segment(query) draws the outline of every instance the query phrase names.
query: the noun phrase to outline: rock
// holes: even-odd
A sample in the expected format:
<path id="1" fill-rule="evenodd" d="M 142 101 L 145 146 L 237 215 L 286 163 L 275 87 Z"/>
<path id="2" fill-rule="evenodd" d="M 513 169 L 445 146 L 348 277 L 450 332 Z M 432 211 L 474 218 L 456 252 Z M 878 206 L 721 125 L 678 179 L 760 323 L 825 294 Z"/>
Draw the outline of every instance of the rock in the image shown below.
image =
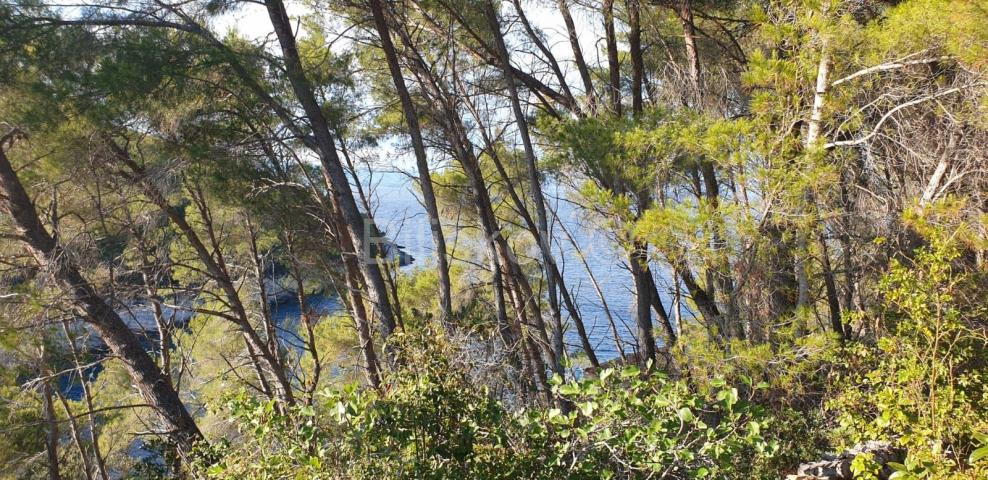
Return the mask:
<path id="1" fill-rule="evenodd" d="M 890 462 L 901 462 L 904 453 L 887 442 L 875 441 L 869 441 L 857 445 L 837 456 L 831 456 L 822 460 L 810 463 L 805 463 L 799 466 L 795 475 L 788 475 L 785 480 L 833 480 L 852 479 L 851 464 L 857 456 L 866 453 L 873 455 L 873 460 L 883 467 L 878 478 L 885 480 L 892 473 L 892 469 L 886 465 Z"/>

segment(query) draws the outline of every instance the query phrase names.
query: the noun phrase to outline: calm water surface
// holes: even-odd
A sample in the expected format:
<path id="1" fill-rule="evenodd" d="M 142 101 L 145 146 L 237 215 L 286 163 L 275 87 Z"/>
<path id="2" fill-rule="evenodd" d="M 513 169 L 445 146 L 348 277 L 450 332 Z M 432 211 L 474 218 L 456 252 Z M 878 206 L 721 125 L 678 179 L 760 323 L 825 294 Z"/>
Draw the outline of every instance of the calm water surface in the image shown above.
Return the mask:
<path id="1" fill-rule="evenodd" d="M 570 200 L 573 196 L 567 188 L 554 184 L 545 186 L 545 193 L 549 200 L 548 210 L 555 212 L 552 231 L 554 251 L 568 288 L 573 293 L 598 355 L 602 359 L 614 358 L 618 355 L 612 333 L 599 297 L 584 266 L 562 228 L 569 232 L 584 255 L 587 263 L 598 283 L 628 351 L 633 347 L 634 301 L 633 285 L 624 254 L 614 242 L 603 234 L 605 230 L 595 227 L 590 215 Z M 368 180 L 375 209 L 375 220 L 383 230 L 417 260 L 407 269 L 429 265 L 435 253 L 426 215 L 420 200 L 415 181 L 405 174 L 398 172 L 374 173 Z M 448 246 L 453 250 L 458 240 L 454 238 L 458 226 L 453 222 L 444 224 Z M 580 342 L 574 328 L 568 328 L 566 339 L 571 351 L 580 350 Z M 669 278 L 661 275 L 657 280 L 661 293 L 665 296 L 662 278 Z M 535 258 L 538 252 L 533 250 L 526 253 Z M 671 304 L 671 300 L 663 298 L 667 309 Z M 485 258 L 472 259 L 485 265 Z M 530 238 L 525 238 L 525 243 L 530 243 Z M 528 236 L 527 231 L 519 234 Z"/>

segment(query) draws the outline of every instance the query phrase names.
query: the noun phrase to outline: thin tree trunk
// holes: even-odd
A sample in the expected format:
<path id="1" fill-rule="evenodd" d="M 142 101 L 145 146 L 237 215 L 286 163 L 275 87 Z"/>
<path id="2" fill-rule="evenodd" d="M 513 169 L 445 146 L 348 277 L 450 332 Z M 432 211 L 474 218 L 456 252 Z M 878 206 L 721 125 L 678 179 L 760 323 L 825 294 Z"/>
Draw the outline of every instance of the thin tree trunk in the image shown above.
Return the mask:
<path id="1" fill-rule="evenodd" d="M 536 46 L 545 57 L 548 64 L 559 82 L 562 92 L 576 108 L 574 112 L 578 117 L 584 116 L 584 113 L 573 95 L 563 72 L 555 56 L 551 50 L 539 36 L 533 28 L 524 12 L 519 0 L 512 0 L 519 19 L 529 38 Z"/>
<path id="2" fill-rule="evenodd" d="M 590 70 L 587 64 L 580 45 L 576 26 L 567 3 L 568 0 L 557 0 L 557 5 L 567 30 L 567 35 L 573 54 L 574 58 L 587 98 L 589 109 L 593 114 L 596 110 L 597 101 Z"/>
<path id="3" fill-rule="evenodd" d="M 603 291 L 583 253 L 575 239 L 565 226 L 561 221 L 560 228 L 576 252 L 576 256 L 579 258 L 600 302 L 609 326 L 611 330 L 616 349 L 623 360 L 627 358 L 624 348 L 623 341 L 619 332 Z M 595 355 L 588 354 L 594 367 L 598 369 L 600 365 Z M 585 334 L 581 334 L 581 340 L 586 336 L 589 344 L 589 336 Z"/>
<path id="4" fill-rule="evenodd" d="M 720 311 L 715 302 L 709 294 L 696 280 L 692 272 L 689 268 L 680 261 L 671 262 L 697 308 L 704 319 L 708 324 L 712 322 L 715 326 L 716 324 L 721 331 L 717 333 L 722 337 L 724 336 L 723 330 L 724 326 L 721 317 Z"/>
<path id="5" fill-rule="evenodd" d="M 640 365 L 644 368 L 648 367 L 649 360 L 654 363 L 656 359 L 656 348 L 651 315 L 652 299 L 652 284 L 649 278 L 651 276 L 647 265 L 648 261 L 646 247 L 639 242 L 635 242 L 633 249 L 629 254 L 629 266 L 635 287 L 636 295 L 636 314 L 637 338 L 639 347 L 638 358 Z"/>
<path id="6" fill-rule="evenodd" d="M 824 44 L 817 70 L 816 86 L 814 92 L 814 96 L 810 119 L 808 123 L 807 130 L 804 144 L 807 149 L 814 146 L 820 137 L 822 126 L 823 113 L 825 102 L 825 98 L 828 91 L 829 83 L 829 77 L 831 66 L 831 58 L 828 47 Z"/>
<path id="7" fill-rule="evenodd" d="M 842 323 L 841 309 L 835 280 L 829 256 L 829 249 L 822 231 L 819 236 L 819 241 L 821 248 L 821 259 L 825 276 L 824 281 L 830 314 L 831 326 L 835 333 L 837 333 L 842 341 L 847 338 L 847 334 Z"/>
<path id="8" fill-rule="evenodd" d="M 339 215 L 334 212 L 330 214 L 330 221 L 338 220 L 331 224 L 344 264 L 344 273 L 345 283 L 350 301 L 350 305 L 358 331 L 358 338 L 365 366 L 368 382 L 375 388 L 380 388 L 381 383 L 379 363 L 374 344 L 373 337 L 370 327 L 370 318 L 364 304 L 364 300 L 361 294 L 361 273 L 357 264 L 357 257 L 352 253 L 354 246 L 350 243 L 344 227 L 339 220 Z"/>
<path id="9" fill-rule="evenodd" d="M 603 0 L 603 15 L 608 63 L 609 81 L 609 93 L 611 108 L 613 113 L 618 116 L 622 115 L 621 96 L 620 67 L 618 55 L 617 41 L 616 37 L 614 17 L 614 0 Z"/>
<path id="10" fill-rule="evenodd" d="M 395 317 L 387 292 L 387 288 L 379 266 L 369 256 L 371 246 L 368 237 L 367 226 L 355 200 L 335 146 L 335 141 L 321 107 L 316 98 L 302 65 L 291 23 L 282 0 L 264 0 L 274 30 L 280 45 L 288 79 L 297 98 L 310 124 L 325 175 L 329 182 L 334 207 L 340 213 L 346 228 L 343 233 L 347 233 L 353 243 L 355 252 L 366 258 L 359 262 L 359 267 L 363 275 L 368 295 L 381 324 L 383 338 L 387 339 L 396 327 Z"/>
<path id="11" fill-rule="evenodd" d="M 538 242 L 540 238 L 539 229 L 517 192 L 512 180 L 506 171 L 496 151 L 494 143 L 483 124 L 483 119 L 468 96 L 464 96 L 464 103 L 472 113 L 478 125 L 478 129 L 484 141 L 490 157 L 504 185 L 509 197 L 513 202 L 518 213 L 522 218 L 527 228 Z M 583 348 L 591 364 L 595 367 L 599 366 L 599 362 L 586 330 L 582 317 L 566 285 L 564 278 L 550 252 L 550 258 L 554 260 L 546 265 L 546 275 L 552 276 L 562 297 L 565 306 L 575 326 Z"/>
<path id="12" fill-rule="evenodd" d="M 121 360 L 145 401 L 159 414 L 172 438 L 178 446 L 180 454 L 185 458 L 190 454 L 194 443 L 204 441 L 201 433 L 176 392 L 141 345 L 138 339 L 119 316 L 81 275 L 64 250 L 52 237 L 43 226 L 31 201 L 19 180 L 2 148 L 7 138 L 0 140 L 0 203 L 0 208 L 12 218 L 15 229 L 37 262 L 59 282 L 67 297 L 77 308 L 81 317 L 90 324 L 111 350 Z"/>
<path id="13" fill-rule="evenodd" d="M 667 347 L 675 344 L 678 339 L 677 331 L 665 308 L 660 295 L 649 265 L 646 264 L 645 278 L 648 280 L 650 292 L 650 303 L 657 316 L 661 320 L 668 342 Z"/>
<path id="14" fill-rule="evenodd" d="M 381 0 L 370 0 L 370 5 L 378 35 L 381 41 L 393 83 L 399 96 L 415 155 L 423 201 L 430 224 L 430 228 L 436 252 L 436 259 L 439 278 L 440 301 L 441 311 L 444 317 L 443 322 L 450 321 L 452 313 L 451 283 L 446 245 L 428 162 L 417 113 L 403 76 L 396 51 L 390 35 L 386 15 Z"/>
<path id="15" fill-rule="evenodd" d="M 83 466 L 87 480 L 93 480 L 94 469 L 89 455 L 87 452 L 79 431 L 78 423 L 68 403 L 63 395 L 55 389 L 54 393 L 58 398 L 65 413 L 70 430 L 70 434 L 83 462 Z"/>
<path id="16" fill-rule="evenodd" d="M 395 317 L 397 327 L 404 329 L 396 283 L 391 274 L 390 263 L 383 257 L 386 253 L 380 247 L 369 253 L 381 268 Z M 373 210 L 370 202 L 359 181 L 355 181 L 355 186 L 358 196 L 366 214 L 365 221 L 371 235 L 378 239 L 381 232 L 377 227 L 372 214 Z M 357 171 L 348 152 L 345 139 L 339 138 L 340 150 L 348 168 L 355 179 L 357 178 Z"/>
<path id="17" fill-rule="evenodd" d="M 261 318 L 265 331 L 265 335 L 267 342 L 267 347 L 278 363 L 280 369 L 284 370 L 284 361 L 281 357 L 277 331 L 277 327 L 274 322 L 269 304 L 267 288 L 265 282 L 265 275 L 263 262 L 260 255 L 257 242 L 257 232 L 248 215 L 244 215 L 244 220 L 248 235 L 248 243 L 254 270 L 254 274 L 259 293 L 259 305 L 261 309 Z"/>
<path id="18" fill-rule="evenodd" d="M 295 282 L 300 314 L 300 324 L 305 330 L 306 336 L 304 340 L 306 349 L 312 358 L 313 370 L 310 378 L 304 388 L 305 396 L 305 404 L 311 406 L 320 381 L 322 366 L 318 347 L 316 343 L 315 324 L 314 318 L 315 314 L 309 304 L 308 297 L 305 291 L 304 278 L 295 249 L 294 234 L 290 231 L 286 231 L 281 237 L 287 252 L 290 264 L 290 274 Z"/>
<path id="19" fill-rule="evenodd" d="M 558 295 L 556 277 L 551 271 L 555 268 L 555 261 L 551 248 L 547 214 L 534 150 L 529 132 L 527 120 L 522 110 L 517 87 L 511 71 L 510 59 L 493 5 L 488 0 L 485 4 L 485 11 L 502 64 L 502 72 L 507 83 L 512 109 L 522 142 L 525 155 L 529 186 L 537 220 L 537 233 L 536 238 L 545 266 L 549 302 L 552 314 L 552 346 L 555 358 L 553 368 L 558 375 L 563 376 L 565 372 L 562 363 L 565 354 L 561 313 Z"/>
<path id="20" fill-rule="evenodd" d="M 585 326 L 582 316 L 571 294 L 566 286 L 565 280 L 560 271 L 555 261 L 547 265 L 547 275 L 553 276 L 561 294 L 565 306 L 575 326 L 583 348 L 592 366 L 598 367 L 599 363 Z M 525 209 L 523 203 L 519 197 L 514 186 L 496 152 L 490 149 L 490 157 L 503 181 L 506 189 L 515 206 L 533 237 L 538 238 L 538 230 L 534 221 Z M 482 133 L 489 147 L 493 146 L 486 134 Z"/>
<path id="21" fill-rule="evenodd" d="M 632 65 L 632 110 L 635 115 L 641 114 L 643 107 L 643 93 L 642 95 L 644 72 L 644 65 L 641 41 L 640 6 L 639 0 L 626 0 L 628 12 L 629 24 L 628 40 Z"/>
<path id="22" fill-rule="evenodd" d="M 48 476 L 49 480 L 61 480 L 60 465 L 60 461 L 58 453 L 59 435 L 58 421 L 53 404 L 53 390 L 51 386 L 52 379 L 45 379 L 42 383 L 42 391 L 43 411 L 46 428 L 45 429 L 45 440 Z"/>
<path id="23" fill-rule="evenodd" d="M 278 348 L 276 331 L 268 313 L 262 320 L 266 338 L 262 338 L 250 323 L 246 308 L 231 275 L 215 230 L 211 212 L 204 195 L 199 187 L 186 186 L 189 196 L 199 212 L 205 233 L 213 253 L 207 257 L 215 264 L 215 271 L 220 272 L 216 282 L 220 283 L 243 326 L 242 330 L 247 341 L 253 344 L 256 355 L 252 360 L 259 358 L 264 365 L 255 365 L 259 372 L 263 371 L 265 366 L 274 379 L 274 386 L 277 397 L 287 405 L 295 405 L 293 388 Z"/>
<path id="24" fill-rule="evenodd" d="M 146 197 L 164 213 L 178 229 L 193 248 L 212 280 L 216 281 L 224 293 L 228 306 L 233 312 L 233 316 L 227 318 L 235 323 L 254 352 L 252 357 L 260 359 L 275 378 L 281 399 L 289 405 L 294 404 L 291 385 L 276 353 L 268 350 L 267 344 L 250 324 L 247 312 L 236 286 L 231 278 L 211 225 L 209 210 L 199 192 L 194 189 L 189 189 L 193 202 L 202 215 L 211 246 L 215 252 L 215 257 L 199 235 L 187 221 L 182 211 L 168 203 L 164 195 L 152 181 L 147 172 L 130 157 L 129 153 L 107 136 L 104 140 L 111 153 L 111 160 L 117 162 L 128 169 L 132 173 L 122 173 L 125 179 L 138 185 Z"/>
<path id="25" fill-rule="evenodd" d="M 539 304 L 539 299 L 534 296 L 525 274 L 517 263 L 510 246 L 500 231 L 482 171 L 467 132 L 449 94 L 418 54 L 407 32 L 401 28 L 396 28 L 396 32 L 410 53 L 411 65 L 423 79 L 422 83 L 432 94 L 432 101 L 436 106 L 436 117 L 444 120 L 441 125 L 445 132 L 454 156 L 460 163 L 469 181 L 482 230 L 486 239 L 491 245 L 491 256 L 496 258 L 501 269 L 504 289 L 515 310 L 518 322 L 519 341 L 523 347 L 523 353 L 531 365 L 530 369 L 539 391 L 549 397 L 549 391 L 544 369 L 545 363 L 530 335 L 525 335 L 522 329 L 526 327 L 534 331 L 550 360 L 549 364 L 554 365 L 556 361 L 546 331 Z"/>
<path id="26" fill-rule="evenodd" d="M 702 105 L 702 88 L 701 69 L 697 45 L 692 6 L 692 0 L 681 0 L 678 14 L 681 22 L 686 50 L 686 56 L 689 79 L 689 93 L 686 97 L 687 103 L 695 108 L 700 109 Z"/>
<path id="27" fill-rule="evenodd" d="M 847 339 L 841 321 L 841 314 L 834 276 L 829 257 L 828 249 L 823 234 L 824 225 L 816 225 L 821 221 L 816 198 L 812 191 L 807 191 L 806 196 L 814 223 L 810 228 L 819 229 L 819 242 L 822 250 L 821 263 L 822 271 L 832 327 L 842 341 Z M 829 87 L 829 78 L 832 62 L 828 44 L 824 40 L 818 66 L 814 98 L 803 147 L 808 151 L 816 146 L 821 137 L 823 116 L 826 98 Z M 808 301 L 808 292 L 809 282 L 806 266 L 809 254 L 809 238 L 799 239 L 806 247 L 801 254 L 807 257 L 800 261 L 800 299 L 803 303 Z M 804 232 L 801 237 L 808 235 Z"/>
<path id="28" fill-rule="evenodd" d="M 75 371 L 78 376 L 83 395 L 86 405 L 89 422 L 89 433 L 91 438 L 93 453 L 93 459 L 101 480 L 109 480 L 105 461 L 100 448 L 99 439 L 99 432 L 97 424 L 97 419 L 94 413 L 95 408 L 89 383 L 85 377 L 81 366 L 79 353 L 75 343 L 75 339 L 71 338 L 67 320 L 60 322 L 62 331 L 68 343 L 73 362 L 75 367 Z"/>

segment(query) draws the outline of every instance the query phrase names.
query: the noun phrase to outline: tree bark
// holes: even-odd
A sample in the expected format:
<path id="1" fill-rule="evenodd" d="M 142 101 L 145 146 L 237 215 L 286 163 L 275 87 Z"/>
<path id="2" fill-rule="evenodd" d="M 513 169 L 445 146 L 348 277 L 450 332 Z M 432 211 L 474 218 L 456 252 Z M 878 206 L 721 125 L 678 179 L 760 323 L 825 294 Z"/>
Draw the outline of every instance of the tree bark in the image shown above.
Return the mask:
<path id="1" fill-rule="evenodd" d="M 60 461 L 58 453 L 59 435 L 58 420 L 54 409 L 53 400 L 53 390 L 51 386 L 52 379 L 45 379 L 42 383 L 42 391 L 43 415 L 45 423 L 45 441 L 47 464 L 48 476 L 49 480 L 61 480 L 60 465 Z"/>
<path id="2" fill-rule="evenodd" d="M 584 57 L 577 33 L 576 27 L 567 3 L 568 0 L 557 0 L 557 4 L 567 30 L 567 35 L 573 54 L 574 58 L 587 98 L 589 109 L 593 114 L 596 110 L 597 100 L 590 71 Z"/>
<path id="3" fill-rule="evenodd" d="M 545 57 L 548 64 L 556 77 L 563 95 L 565 95 L 574 106 L 574 113 L 579 117 L 583 117 L 584 113 L 573 95 L 563 72 L 555 56 L 550 49 L 538 35 L 525 14 L 519 0 L 511 0 L 514 6 L 520 21 L 530 39 Z"/>
<path id="4" fill-rule="evenodd" d="M 821 54 L 818 66 L 812 109 L 803 146 L 808 153 L 819 143 L 822 131 L 823 114 L 825 106 L 825 102 L 830 83 L 829 79 L 832 62 L 828 42 L 824 40 L 821 49 Z M 847 337 L 842 325 L 840 305 L 835 280 L 823 231 L 819 230 L 818 235 L 822 252 L 821 263 L 825 289 L 832 328 L 838 335 L 843 342 Z M 800 269 L 798 273 L 800 281 L 800 305 L 805 306 L 808 301 L 808 296 L 809 281 L 806 269 L 809 253 L 809 238 L 799 238 L 804 247 L 801 253 L 804 257 L 800 262 Z M 811 228 L 815 229 L 823 229 L 826 225 L 816 225 L 816 222 L 824 223 L 820 219 L 818 202 L 812 191 L 806 191 L 806 197 L 814 222 Z M 805 232 L 801 236 L 809 237 Z"/>
<path id="5" fill-rule="evenodd" d="M 70 434 L 82 460 L 86 478 L 90 480 L 94 479 L 94 470 L 91 459 L 86 450 L 85 445 L 81 436 L 77 420 L 64 396 L 56 390 L 53 393 L 57 396 L 66 416 L 70 431 Z M 80 379 L 80 381 L 85 381 L 85 379 Z"/>
<path id="6" fill-rule="evenodd" d="M 629 23 L 629 30 L 628 37 L 630 53 L 632 64 L 632 110 L 635 115 L 641 114 L 643 109 L 643 89 L 644 67 L 643 55 L 641 42 L 640 5 L 639 0 L 627 0 L 627 4 Z"/>
<path id="7" fill-rule="evenodd" d="M 622 115 L 621 94 L 620 69 L 614 18 L 614 0 L 603 0 L 603 15 L 607 54 L 608 62 L 609 82 L 609 93 L 611 108 L 613 113 L 618 116 Z"/>
<path id="8" fill-rule="evenodd" d="M 371 249 L 370 239 L 366 238 L 367 226 L 357 205 L 335 146 L 335 141 L 321 107 L 317 100 L 303 67 L 291 23 L 282 0 L 265 0 L 265 4 L 272 25 L 280 45 L 289 83 L 310 124 L 324 172 L 332 189 L 330 193 L 334 204 L 340 213 L 355 249 L 355 253 L 364 257 L 359 263 L 369 297 L 381 324 L 383 338 L 387 339 L 396 327 L 395 317 L 380 268 L 370 255 Z"/>
<path id="9" fill-rule="evenodd" d="M 650 273 L 647 267 L 647 252 L 644 245 L 640 242 L 635 242 L 628 258 L 629 266 L 635 286 L 636 296 L 636 318 L 638 349 L 638 361 L 643 368 L 648 366 L 649 361 L 654 363 L 656 359 L 656 348 L 651 314 L 652 300 L 652 285 L 650 279 Z"/>
<path id="10" fill-rule="evenodd" d="M 83 368 L 80 363 L 80 358 L 78 350 L 75 343 L 75 339 L 71 337 L 68 325 L 68 320 L 63 320 L 60 324 L 63 333 L 68 343 L 74 365 L 74 372 L 78 375 L 86 406 L 89 423 L 89 433 L 91 440 L 93 452 L 93 459 L 100 479 L 105 480 L 109 480 L 106 464 L 101 449 L 99 439 L 99 432 L 97 424 L 97 419 L 94 413 L 95 408 L 89 383 L 85 377 Z"/>
<path id="11" fill-rule="evenodd" d="M 129 172 L 121 172 L 125 179 L 136 184 L 148 199 L 164 213 L 190 244 L 212 280 L 216 282 L 223 291 L 229 308 L 233 311 L 233 315 L 228 318 L 236 324 L 252 351 L 252 361 L 256 355 L 275 378 L 280 398 L 290 406 L 295 402 L 290 382 L 275 352 L 270 351 L 267 344 L 250 324 L 246 308 L 243 303 L 238 289 L 231 277 L 212 229 L 209 211 L 204 199 L 194 191 L 190 191 L 193 197 L 193 202 L 202 215 L 210 243 L 216 253 L 215 257 L 199 235 L 187 221 L 183 212 L 171 205 L 149 176 L 148 172 L 131 158 L 129 152 L 108 137 L 103 137 L 110 154 L 109 160 L 126 168 Z"/>
<path id="12" fill-rule="evenodd" d="M 677 328 L 665 309 L 660 295 L 649 265 L 646 264 L 646 278 L 649 282 L 650 296 L 651 296 L 650 303 L 658 318 L 660 319 L 665 330 L 668 342 L 668 346 L 674 345 L 678 340 Z"/>
<path id="13" fill-rule="evenodd" d="M 186 458 L 191 452 L 193 444 L 205 440 L 177 393 L 158 368 L 154 361 L 141 346 L 138 339 L 119 316 L 83 277 L 67 252 L 55 241 L 42 224 L 35 209 L 2 148 L 3 140 L 0 145 L 0 208 L 13 219 L 16 232 L 37 262 L 56 279 L 84 321 L 90 324 L 111 350 L 121 360 L 144 400 L 157 412 L 165 425 L 169 435 L 178 447 L 180 454 Z"/>
<path id="14" fill-rule="evenodd" d="M 534 150 L 529 132 L 527 120 L 522 110 L 517 87 L 511 71 L 510 58 L 500 28 L 500 23 L 492 4 L 488 0 L 485 4 L 485 12 L 493 34 L 495 43 L 501 62 L 502 72 L 507 83 L 510 102 L 524 150 L 529 186 L 537 220 L 537 231 L 536 240 L 544 261 L 549 302 L 552 314 L 552 344 L 555 360 L 553 368 L 558 375 L 565 376 L 562 363 L 565 353 L 561 312 L 558 295 L 556 276 L 551 271 L 555 269 L 555 260 L 551 248 L 547 214 Z"/>
<path id="15" fill-rule="evenodd" d="M 701 69 L 696 41 L 696 36 L 692 6 L 692 0 L 681 0 L 680 7 L 678 12 L 682 26 L 684 41 L 686 49 L 686 56 L 689 79 L 689 92 L 686 97 L 687 103 L 697 109 L 701 108 L 702 102 L 702 88 Z"/>
<path id="16" fill-rule="evenodd" d="M 566 285 L 565 280 L 560 271 L 557 262 L 546 263 L 547 270 L 546 274 L 553 276 L 560 292 L 565 306 L 575 326 L 583 348 L 592 366 L 598 367 L 599 363 L 581 315 Z M 537 239 L 539 238 L 538 228 L 515 189 L 514 185 L 495 150 L 493 142 L 481 125 L 480 132 L 487 146 L 490 157 L 504 184 L 508 194 L 530 233 Z M 475 115 L 475 119 L 480 125 L 481 119 L 468 98 L 465 103 Z M 613 321 L 605 303 L 604 308 L 613 326 Z M 598 294 L 602 296 L 597 285 Z M 596 286 L 596 280 L 592 280 Z M 592 276 L 588 269 L 588 273 Z"/>
<path id="17" fill-rule="evenodd" d="M 437 270 L 439 275 L 440 305 L 445 322 L 451 320 L 452 314 L 451 283 L 446 245 L 433 185 L 417 112 L 406 84 L 388 26 L 386 13 L 380 0 L 369 0 L 376 27 L 388 65 L 392 80 L 400 100 L 414 151 L 424 203 L 436 251 Z"/>

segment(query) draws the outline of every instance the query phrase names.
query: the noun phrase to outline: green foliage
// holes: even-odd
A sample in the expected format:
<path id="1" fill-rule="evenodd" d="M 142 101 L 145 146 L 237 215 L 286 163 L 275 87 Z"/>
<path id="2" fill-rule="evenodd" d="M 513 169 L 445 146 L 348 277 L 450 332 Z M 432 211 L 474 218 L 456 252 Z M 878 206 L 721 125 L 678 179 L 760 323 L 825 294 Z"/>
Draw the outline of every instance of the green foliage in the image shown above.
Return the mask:
<path id="1" fill-rule="evenodd" d="M 223 409 L 235 419 L 242 437 L 238 447 L 219 446 L 220 461 L 198 467 L 214 478 L 485 478 L 645 478 L 664 473 L 675 478 L 742 477 L 745 469 L 734 461 L 740 453 L 770 456 L 779 447 L 764 434 L 770 425 L 762 410 L 740 397 L 739 390 L 719 381 L 709 397 L 692 393 L 686 383 L 657 375 L 643 377 L 637 367 L 603 371 L 597 379 L 555 383 L 554 391 L 568 411 L 553 407 L 511 412 L 485 389 L 471 384 L 465 371 L 451 363 L 434 334 L 400 334 L 393 350 L 401 366 L 389 375 L 381 392 L 351 387 L 325 391 L 314 405 L 290 410 L 243 393 L 231 397 Z"/>
<path id="2" fill-rule="evenodd" d="M 362 390 L 353 386 L 324 391 L 314 406 L 306 406 L 287 412 L 280 411 L 272 402 L 261 401 L 244 394 L 233 397 L 225 407 L 237 420 L 244 442 L 218 462 L 205 469 L 213 478 L 476 478 L 509 478 L 517 460 L 510 454 L 500 427 L 506 418 L 505 411 L 484 392 L 470 388 L 462 372 L 452 368 L 437 350 L 413 353 L 402 340 L 396 339 L 395 350 L 407 361 L 406 366 L 390 375 L 384 391 Z M 421 345 L 423 338 L 413 340 Z"/>
<path id="3" fill-rule="evenodd" d="M 685 382 L 670 380 L 661 374 L 643 375 L 637 367 L 631 366 L 619 371 L 606 369 L 595 379 L 562 383 L 557 378 L 555 391 L 574 408 L 567 413 L 555 408 L 539 414 L 539 421 L 554 426 L 553 456 L 549 460 L 570 478 L 647 478 L 657 475 L 678 478 L 718 478 L 743 476 L 745 466 L 735 461 L 739 455 L 755 452 L 759 455 L 772 456 L 779 446 L 765 437 L 763 432 L 770 424 L 761 409 L 740 397 L 739 389 L 728 385 L 722 379 L 711 382 L 711 397 L 694 394 Z"/>
<path id="4" fill-rule="evenodd" d="M 949 231 L 943 227 L 926 229 L 928 246 L 920 248 L 911 259 L 893 260 L 888 274 L 881 284 L 884 304 L 876 319 L 890 332 L 873 344 L 857 344 L 849 347 L 845 373 L 837 384 L 841 387 L 826 407 L 837 415 L 839 441 L 852 442 L 875 438 L 893 441 L 907 450 L 908 455 L 901 469 L 903 479 L 926 475 L 940 478 L 968 468 L 966 459 L 979 457 L 973 454 L 988 431 L 988 376 L 984 354 L 988 345 L 984 322 L 987 311 L 983 301 L 986 293 L 984 273 L 965 265 L 958 233 L 965 230 L 964 226 L 952 225 Z M 985 468 L 983 464 L 975 464 L 976 470 Z"/>
<path id="5" fill-rule="evenodd" d="M 568 121 L 544 121 L 539 128 L 556 146 L 555 153 L 546 164 L 551 168 L 575 168 L 591 182 L 587 196 L 592 200 L 601 200 L 593 192 L 606 193 L 612 197 L 611 202 L 603 202 L 603 207 L 611 203 L 608 213 L 622 219 L 633 218 L 644 213 L 640 210 L 649 205 L 657 179 L 668 175 L 671 168 L 678 162 L 686 160 L 683 146 L 690 143 L 688 129 L 690 118 L 684 113 L 659 108 L 648 111 L 640 118 L 597 117 Z"/>
<path id="6" fill-rule="evenodd" d="M 45 462 L 43 458 L 45 430 L 40 397 L 36 391 L 22 389 L 15 380 L 19 372 L 6 368 L 0 367 L 0 380 L 4 381 L 0 389 L 0 424 L 5 426 L 4 434 L 0 440 L 0 478 L 5 479 L 25 478 L 38 475 L 44 475 Z"/>

